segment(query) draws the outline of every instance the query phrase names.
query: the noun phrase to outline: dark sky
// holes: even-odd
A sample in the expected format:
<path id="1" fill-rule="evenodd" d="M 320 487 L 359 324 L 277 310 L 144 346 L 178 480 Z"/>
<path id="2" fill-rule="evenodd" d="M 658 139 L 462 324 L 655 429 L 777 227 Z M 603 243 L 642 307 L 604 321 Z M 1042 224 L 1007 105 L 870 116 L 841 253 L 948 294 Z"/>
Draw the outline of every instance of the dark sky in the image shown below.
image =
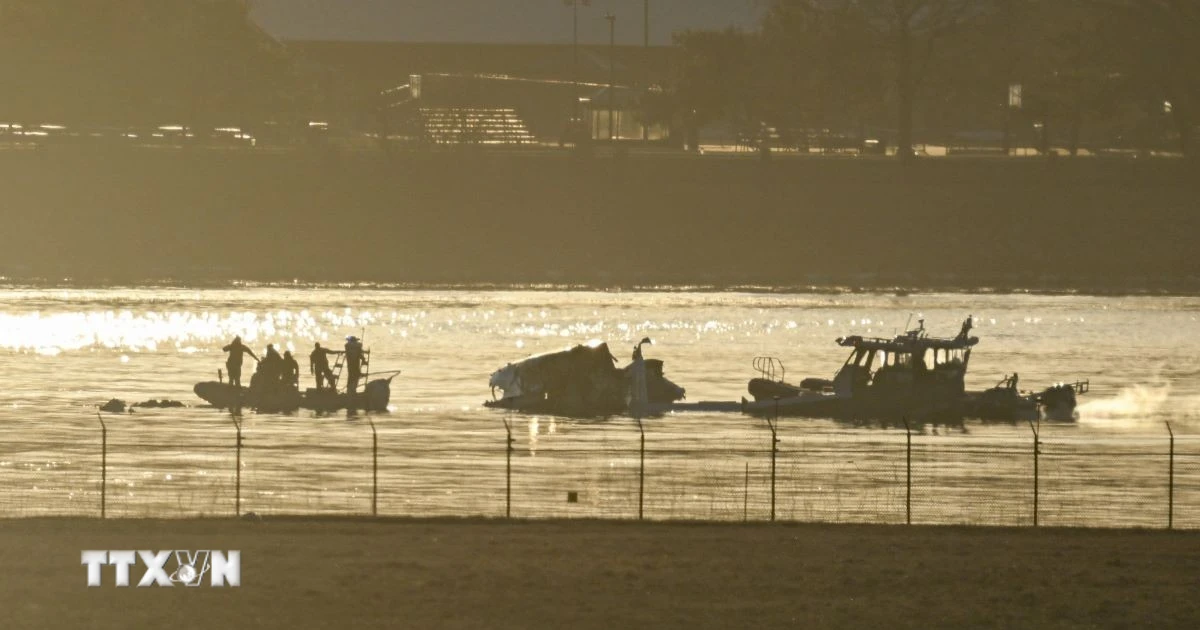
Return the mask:
<path id="1" fill-rule="evenodd" d="M 255 18 L 267 31 L 280 38 L 311 39 L 348 39 L 394 41 L 570 43 L 572 36 L 572 13 L 565 0 L 253 0 Z M 672 31 L 701 28 L 719 28 L 731 25 L 754 28 L 759 13 L 758 0 L 651 0 L 651 36 L 653 44 L 669 44 Z M 607 10 L 617 14 L 618 43 L 641 43 L 643 30 L 643 0 L 592 0 L 590 8 L 580 8 L 580 41 L 586 43 L 608 43 L 608 28 L 603 16 Z"/>

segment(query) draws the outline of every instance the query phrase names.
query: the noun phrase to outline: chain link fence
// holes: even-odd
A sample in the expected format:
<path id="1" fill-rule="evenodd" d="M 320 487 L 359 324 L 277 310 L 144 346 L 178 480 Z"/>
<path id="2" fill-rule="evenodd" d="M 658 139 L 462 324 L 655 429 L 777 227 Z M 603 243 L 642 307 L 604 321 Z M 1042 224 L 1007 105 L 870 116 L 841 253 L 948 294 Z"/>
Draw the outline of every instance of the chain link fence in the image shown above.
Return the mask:
<path id="1" fill-rule="evenodd" d="M 737 416 L 698 428 L 684 419 L 635 421 L 626 419 L 564 423 L 543 419 L 481 423 L 478 417 L 444 418 L 431 425 L 388 415 L 382 425 L 367 417 L 283 418 L 176 420 L 99 416 L 93 426 L 48 428 L 35 422 L 19 422 L 0 433 L 0 517 L 74 516 L 116 518 L 301 514 L 406 517 L 570 518 L 924 524 L 1200 528 L 1200 436 L 1145 432 L 1092 435 L 1057 424 L 986 435 L 958 431 L 816 430 L 802 420 L 777 423 Z"/>

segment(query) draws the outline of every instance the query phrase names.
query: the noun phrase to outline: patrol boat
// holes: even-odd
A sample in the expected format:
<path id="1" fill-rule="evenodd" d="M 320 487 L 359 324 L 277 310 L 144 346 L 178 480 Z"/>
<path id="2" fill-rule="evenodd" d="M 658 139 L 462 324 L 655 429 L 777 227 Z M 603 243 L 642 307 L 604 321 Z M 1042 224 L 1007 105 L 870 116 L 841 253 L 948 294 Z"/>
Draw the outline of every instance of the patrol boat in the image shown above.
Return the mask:
<path id="1" fill-rule="evenodd" d="M 774 357 L 757 357 L 753 363 L 760 375 L 749 382 L 748 389 L 754 400 L 741 399 L 743 412 L 759 415 L 775 414 L 857 421 L 872 420 L 959 420 L 969 417 L 998 420 L 1034 419 L 1069 420 L 1074 418 L 1076 395 L 1087 392 L 1088 381 L 1054 385 L 1039 393 L 1025 393 L 1017 390 L 1017 375 L 1007 378 L 996 387 L 980 392 L 966 392 L 965 379 L 972 351 L 980 339 L 969 334 L 974 324 L 968 317 L 957 336 L 945 338 L 927 336 L 922 319 L 918 327 L 894 338 L 843 337 L 836 340 L 839 345 L 850 349 L 850 356 L 832 379 L 805 378 L 797 386 L 786 382 L 784 364 Z"/>

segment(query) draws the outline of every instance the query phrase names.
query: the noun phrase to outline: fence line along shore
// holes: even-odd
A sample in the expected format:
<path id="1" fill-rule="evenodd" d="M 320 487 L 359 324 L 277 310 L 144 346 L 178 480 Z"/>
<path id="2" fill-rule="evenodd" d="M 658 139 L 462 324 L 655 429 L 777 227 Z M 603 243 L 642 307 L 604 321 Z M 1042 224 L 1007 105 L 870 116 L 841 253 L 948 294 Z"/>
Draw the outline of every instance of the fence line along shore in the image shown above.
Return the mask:
<path id="1" fill-rule="evenodd" d="M 403 423 L 376 424 L 374 419 L 311 425 L 284 418 L 149 423 L 124 416 L 100 416 L 93 426 L 79 426 L 41 438 L 33 427 L 9 427 L 0 441 L 0 518 L 75 516 L 102 518 L 167 518 L 266 515 L 619 519 L 1088 527 L 1200 529 L 1200 435 L 1179 435 L 1168 425 L 1162 431 L 1087 435 L 1062 425 L 1029 425 L 1025 430 L 978 436 L 955 430 L 890 428 L 862 432 L 815 429 L 809 424 L 745 419 L 716 436 L 698 436 L 683 424 L 639 424 L 621 420 L 556 427 L 553 419 L 506 420 L 491 428 L 451 420 L 441 427 Z"/>

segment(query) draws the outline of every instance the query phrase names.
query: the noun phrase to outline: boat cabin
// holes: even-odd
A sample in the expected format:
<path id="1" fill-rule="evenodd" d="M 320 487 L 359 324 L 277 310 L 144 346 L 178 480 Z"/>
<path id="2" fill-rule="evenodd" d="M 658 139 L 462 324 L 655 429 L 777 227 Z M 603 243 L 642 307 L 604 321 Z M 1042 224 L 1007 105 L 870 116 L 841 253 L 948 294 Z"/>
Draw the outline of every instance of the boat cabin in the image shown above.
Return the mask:
<path id="1" fill-rule="evenodd" d="M 852 336 L 837 339 L 839 345 L 852 348 L 850 355 L 833 380 L 833 391 L 840 396 L 856 396 L 866 392 L 907 394 L 923 390 L 936 390 L 940 393 L 962 393 L 966 387 L 964 381 L 972 347 L 978 343 L 978 338 L 968 336 L 972 321 L 968 318 L 958 336 L 951 338 L 928 337 L 922 320 L 919 327 L 893 339 Z"/>

